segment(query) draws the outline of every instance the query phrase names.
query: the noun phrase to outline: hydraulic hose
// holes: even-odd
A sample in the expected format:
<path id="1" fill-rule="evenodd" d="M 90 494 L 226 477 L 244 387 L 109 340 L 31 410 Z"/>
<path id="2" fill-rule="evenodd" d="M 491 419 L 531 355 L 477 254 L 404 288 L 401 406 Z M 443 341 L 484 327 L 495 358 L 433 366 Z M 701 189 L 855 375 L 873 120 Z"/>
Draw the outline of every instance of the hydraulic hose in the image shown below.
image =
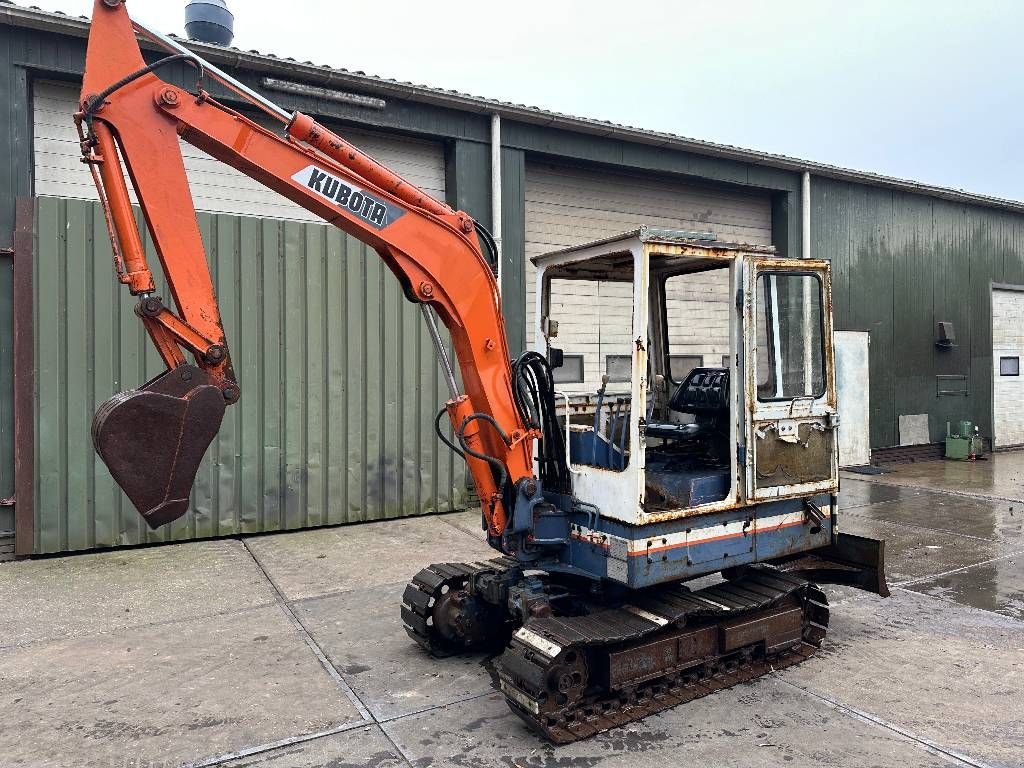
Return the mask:
<path id="1" fill-rule="evenodd" d="M 111 85 L 98 94 L 90 98 L 83 110 L 84 118 L 87 123 L 91 123 L 93 116 L 107 98 L 112 94 L 123 87 L 167 64 L 177 61 L 189 61 L 197 70 L 200 82 L 204 76 L 204 67 L 201 59 L 193 54 L 186 54 L 182 53 L 171 55 L 159 60 L 126 76 Z"/>
<path id="2" fill-rule="evenodd" d="M 464 454 L 485 462 L 492 467 L 497 476 L 497 486 L 507 510 L 512 508 L 508 505 L 510 495 L 508 486 L 509 472 L 503 462 L 493 456 L 477 451 L 468 445 L 465 435 L 466 428 L 475 420 L 482 420 L 492 425 L 507 445 L 511 444 L 511 440 L 490 415 L 482 413 L 474 413 L 465 418 L 457 431 L 457 435 Z"/>
<path id="3" fill-rule="evenodd" d="M 572 481 L 565 454 L 564 436 L 559 423 L 554 391 L 555 387 L 550 366 L 544 355 L 528 350 L 513 363 L 513 393 L 516 405 L 523 420 L 530 429 L 540 429 L 542 436 L 538 445 L 539 476 L 545 489 L 564 494 L 572 493 Z"/>
<path id="4" fill-rule="evenodd" d="M 462 450 L 448 439 L 444 434 L 441 427 L 441 423 L 442 417 L 446 415 L 448 410 L 447 406 L 443 406 L 435 417 L 434 423 L 436 436 L 459 457 L 464 459 L 465 455 Z"/>

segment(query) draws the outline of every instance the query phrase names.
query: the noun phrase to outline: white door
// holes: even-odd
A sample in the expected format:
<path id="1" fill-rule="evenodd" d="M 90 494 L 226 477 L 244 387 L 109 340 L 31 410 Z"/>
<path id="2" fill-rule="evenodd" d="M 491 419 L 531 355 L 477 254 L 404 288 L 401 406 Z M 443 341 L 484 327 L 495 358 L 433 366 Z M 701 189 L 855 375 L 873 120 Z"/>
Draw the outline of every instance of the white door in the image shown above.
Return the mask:
<path id="1" fill-rule="evenodd" d="M 840 418 L 838 432 L 840 467 L 856 467 L 868 465 L 870 461 L 869 357 L 870 333 L 865 331 L 834 331 L 834 344 L 838 409 Z"/>
<path id="2" fill-rule="evenodd" d="M 828 355 L 832 332 L 830 263 L 826 261 L 752 258 L 745 265 L 745 391 L 747 395 L 747 499 L 762 499 L 832 491 L 837 487 L 836 405 L 833 355 Z"/>
<path id="3" fill-rule="evenodd" d="M 714 233 L 720 240 L 761 245 L 771 245 L 771 206 L 769 194 L 740 192 L 691 184 L 652 175 L 627 174 L 530 162 L 526 168 L 526 254 L 527 328 L 533 329 L 535 272 L 530 258 L 549 252 L 622 234 L 644 225 Z M 561 378 L 559 389 L 570 393 L 593 392 L 600 386 L 602 374 L 609 373 L 613 384 L 617 381 L 617 365 L 627 361 L 621 350 L 630 344 L 629 323 L 632 313 L 632 291 L 629 283 L 573 281 L 570 287 L 586 309 L 560 321 L 557 345 L 581 375 Z M 730 349 L 729 318 L 734 299 L 727 270 L 718 270 L 671 281 L 665 286 L 669 328 L 669 352 L 691 366 L 721 366 Z"/>
<path id="4" fill-rule="evenodd" d="M 1024 357 L 1024 286 L 1021 290 L 994 289 L 992 298 L 993 360 L 993 440 L 995 447 L 1024 446 L 1024 377 L 1021 372 L 1021 364 Z"/>
<path id="5" fill-rule="evenodd" d="M 40 82 L 33 85 L 33 121 L 34 195 L 96 200 L 97 194 L 87 168 L 80 162 L 81 154 L 78 137 L 72 117 L 77 110 L 79 88 L 62 83 Z M 196 209 L 200 211 L 307 221 L 320 221 L 318 217 L 257 182 L 182 141 L 182 151 Z M 340 129 L 341 136 L 432 195 L 443 200 L 445 194 L 444 151 L 440 143 L 346 129 Z M 280 134 L 279 128 L 272 121 L 256 117 L 255 121 Z M 129 186 L 131 197 L 135 201 L 134 190 Z"/>

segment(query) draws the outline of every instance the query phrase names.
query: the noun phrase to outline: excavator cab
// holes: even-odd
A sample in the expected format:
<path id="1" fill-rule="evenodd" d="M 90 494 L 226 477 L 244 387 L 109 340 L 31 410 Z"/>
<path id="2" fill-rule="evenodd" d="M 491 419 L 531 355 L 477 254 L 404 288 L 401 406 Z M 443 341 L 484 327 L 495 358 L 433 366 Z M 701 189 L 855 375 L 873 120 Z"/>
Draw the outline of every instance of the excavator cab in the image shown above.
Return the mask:
<path id="1" fill-rule="evenodd" d="M 828 263 L 779 259 L 771 247 L 723 242 L 712 234 L 643 228 L 620 237 L 538 257 L 537 350 L 574 366 L 554 375 L 567 406 L 567 447 L 578 495 L 620 500 L 603 513 L 636 525 L 673 516 L 698 514 L 799 494 L 835 494 L 838 489 L 836 394 L 830 351 L 825 341 L 831 337 Z"/>
<path id="2" fill-rule="evenodd" d="M 555 370 L 575 496 L 600 507 L 602 523 L 582 535 L 607 535 L 617 525 L 630 533 L 626 549 L 657 550 L 657 556 L 609 558 L 606 573 L 632 589 L 798 555 L 853 541 L 837 534 L 838 418 L 833 362 L 829 263 L 779 258 L 772 247 L 724 242 L 712 234 L 644 227 L 614 238 L 536 257 L 535 350 L 564 364 Z M 880 550 L 864 543 L 869 556 L 853 555 L 859 580 L 884 593 Z"/>

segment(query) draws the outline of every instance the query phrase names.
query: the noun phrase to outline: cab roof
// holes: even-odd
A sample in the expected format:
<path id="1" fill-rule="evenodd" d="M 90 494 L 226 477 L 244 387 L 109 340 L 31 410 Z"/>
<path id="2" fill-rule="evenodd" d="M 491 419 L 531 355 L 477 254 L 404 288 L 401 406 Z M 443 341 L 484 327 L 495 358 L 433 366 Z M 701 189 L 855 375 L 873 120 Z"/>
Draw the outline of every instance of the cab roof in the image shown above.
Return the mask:
<path id="1" fill-rule="evenodd" d="M 547 277 L 566 279 L 585 279 L 629 282 L 633 280 L 634 254 L 643 249 L 649 254 L 651 274 L 662 277 L 726 267 L 741 254 L 753 254 L 770 257 L 776 255 L 776 249 L 772 246 L 738 243 L 719 240 L 715 233 L 643 226 L 614 236 L 546 253 L 531 259 L 535 266 L 543 268 Z"/>

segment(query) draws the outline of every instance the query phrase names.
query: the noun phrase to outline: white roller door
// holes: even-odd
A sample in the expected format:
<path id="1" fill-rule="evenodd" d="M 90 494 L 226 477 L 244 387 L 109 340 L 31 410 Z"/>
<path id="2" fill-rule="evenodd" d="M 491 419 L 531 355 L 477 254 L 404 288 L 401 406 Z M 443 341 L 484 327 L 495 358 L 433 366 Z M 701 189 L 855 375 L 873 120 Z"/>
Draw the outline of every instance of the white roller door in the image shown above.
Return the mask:
<path id="1" fill-rule="evenodd" d="M 995 289 L 992 296 L 992 312 L 994 381 L 993 390 L 993 442 L 996 447 L 1024 446 L 1024 377 L 1021 370 L 1021 363 L 1024 358 L 1024 291 Z"/>
<path id="2" fill-rule="evenodd" d="M 769 194 L 734 192 L 650 176 L 621 174 L 543 164 L 527 164 L 526 181 L 527 332 L 532 344 L 534 308 L 535 271 L 529 259 L 541 254 L 619 234 L 646 225 L 715 233 L 722 240 L 763 245 L 771 243 L 771 208 Z M 617 284 L 573 281 L 571 300 L 552 304 L 552 316 L 560 322 L 558 343 L 567 355 L 583 355 L 584 382 L 560 384 L 560 389 L 571 392 L 594 391 L 603 375 L 611 367 L 630 353 L 631 286 Z M 674 279 L 667 284 L 670 350 L 682 365 L 720 365 L 727 352 L 730 292 L 724 270 Z M 567 282 L 557 287 L 569 289 Z"/>
<path id="3" fill-rule="evenodd" d="M 36 195 L 96 200 L 96 192 L 87 169 L 81 164 L 77 133 L 72 120 L 78 99 L 78 88 L 66 84 L 41 82 L 34 85 L 34 182 Z M 249 178 L 182 141 L 182 150 L 197 210 L 273 218 L 314 221 L 317 217 Z M 346 139 L 410 181 L 440 199 L 444 199 L 444 154 L 442 144 L 347 129 L 342 132 Z"/>

